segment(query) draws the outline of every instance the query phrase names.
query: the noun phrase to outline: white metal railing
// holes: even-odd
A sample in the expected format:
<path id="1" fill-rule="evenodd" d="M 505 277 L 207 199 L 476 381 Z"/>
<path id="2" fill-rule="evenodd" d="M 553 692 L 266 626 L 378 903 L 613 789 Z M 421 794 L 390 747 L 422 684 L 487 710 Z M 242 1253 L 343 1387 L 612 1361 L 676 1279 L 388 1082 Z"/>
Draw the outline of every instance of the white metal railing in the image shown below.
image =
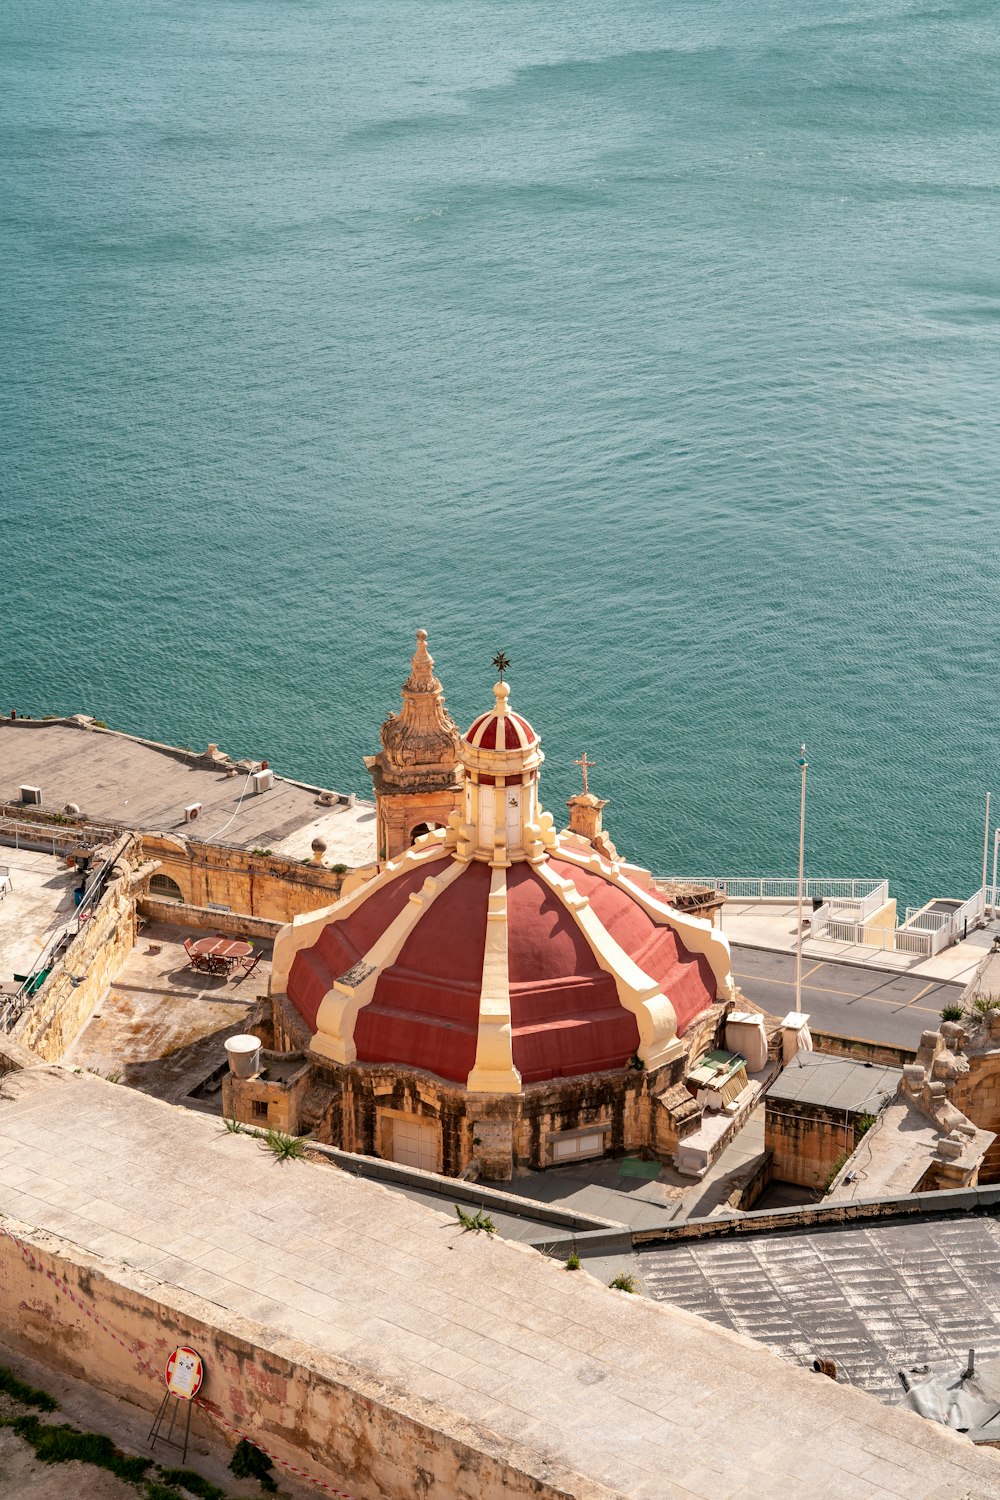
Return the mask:
<path id="1" fill-rule="evenodd" d="M 656 876 L 660 879 L 703 885 L 713 888 L 734 899 L 755 900 L 793 900 L 798 897 L 798 877 L 716 877 Z M 803 899 L 830 898 L 840 901 L 863 901 L 880 891 L 885 891 L 882 901 L 887 900 L 888 882 L 871 879 L 810 877 L 803 882 Z"/>

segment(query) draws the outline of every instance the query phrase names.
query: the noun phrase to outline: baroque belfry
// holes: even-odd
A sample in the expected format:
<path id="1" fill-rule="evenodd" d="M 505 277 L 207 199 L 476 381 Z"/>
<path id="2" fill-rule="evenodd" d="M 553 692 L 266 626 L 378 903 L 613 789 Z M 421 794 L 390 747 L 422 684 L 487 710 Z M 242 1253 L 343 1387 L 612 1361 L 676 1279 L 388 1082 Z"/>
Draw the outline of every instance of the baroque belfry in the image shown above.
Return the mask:
<path id="1" fill-rule="evenodd" d="M 380 729 L 381 751 L 363 759 L 372 779 L 376 801 L 378 858 L 380 865 L 404 852 L 421 833 L 447 824 L 450 813 L 461 805 L 463 781 L 459 755 L 460 734 L 446 707 L 441 683 L 433 673 L 434 662 L 427 648 L 427 631 L 417 630 L 417 646 L 411 664 L 411 674 L 402 687 L 403 712 L 391 713 Z"/>

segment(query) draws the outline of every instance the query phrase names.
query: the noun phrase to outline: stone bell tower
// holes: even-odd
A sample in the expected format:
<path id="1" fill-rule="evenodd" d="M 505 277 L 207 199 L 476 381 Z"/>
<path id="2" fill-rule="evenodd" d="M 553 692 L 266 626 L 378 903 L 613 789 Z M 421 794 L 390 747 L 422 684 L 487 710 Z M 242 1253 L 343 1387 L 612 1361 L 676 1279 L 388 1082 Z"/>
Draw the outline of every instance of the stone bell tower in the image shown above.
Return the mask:
<path id="1" fill-rule="evenodd" d="M 381 866 L 407 849 L 416 837 L 434 827 L 445 826 L 452 811 L 462 805 L 463 773 L 459 758 L 459 731 L 446 709 L 442 687 L 433 672 L 434 662 L 427 649 L 427 631 L 417 630 L 417 647 L 411 663 L 411 674 L 402 687 L 403 708 L 400 714 L 391 713 L 379 732 L 383 748 L 376 755 L 365 757 L 365 764 L 372 778 L 376 801 L 378 859 Z"/>

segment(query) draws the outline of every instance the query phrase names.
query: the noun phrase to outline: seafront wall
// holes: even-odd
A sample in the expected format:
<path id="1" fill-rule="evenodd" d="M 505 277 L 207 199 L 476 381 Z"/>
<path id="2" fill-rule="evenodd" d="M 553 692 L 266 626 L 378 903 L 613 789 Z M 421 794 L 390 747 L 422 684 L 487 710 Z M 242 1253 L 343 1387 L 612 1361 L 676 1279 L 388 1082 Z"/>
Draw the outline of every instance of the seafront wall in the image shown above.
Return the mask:
<path id="1" fill-rule="evenodd" d="M 275 1334 L 179 1288 L 156 1282 L 127 1266 L 102 1262 L 62 1240 L 0 1217 L 0 1324 L 7 1344 L 53 1370 L 72 1375 L 153 1413 L 163 1395 L 162 1372 L 168 1353 L 179 1344 L 193 1345 L 204 1359 L 206 1377 L 191 1429 L 213 1429 L 233 1444 L 244 1434 L 275 1456 L 337 1493 L 348 1475 L 355 1500 L 518 1500 L 613 1500 L 612 1492 L 598 1483 L 574 1480 L 571 1489 L 548 1481 L 491 1434 L 454 1419 L 455 1431 L 404 1409 L 406 1398 L 340 1361 L 326 1358 L 297 1340 Z"/>

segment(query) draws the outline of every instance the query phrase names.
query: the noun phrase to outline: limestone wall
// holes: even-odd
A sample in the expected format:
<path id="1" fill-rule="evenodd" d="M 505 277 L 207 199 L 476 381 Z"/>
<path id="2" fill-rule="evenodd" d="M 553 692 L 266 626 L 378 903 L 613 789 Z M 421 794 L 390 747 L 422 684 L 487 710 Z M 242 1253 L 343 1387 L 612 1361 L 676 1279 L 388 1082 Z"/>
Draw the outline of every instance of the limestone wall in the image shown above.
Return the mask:
<path id="1" fill-rule="evenodd" d="M 227 846 L 191 842 L 179 836 L 146 834 L 141 840 L 145 857 L 159 862 L 158 874 L 167 876 L 178 884 L 183 902 L 201 909 L 212 903 L 230 907 L 233 912 L 283 924 L 298 915 L 331 905 L 341 894 L 343 871 L 270 854 L 260 854 Z"/>
<path id="2" fill-rule="evenodd" d="M 402 1400 L 385 1386 L 320 1355 L 292 1338 L 272 1336 L 264 1329 L 180 1289 L 157 1282 L 127 1266 L 102 1262 L 53 1237 L 7 1221 L 28 1254 L 5 1233 L 0 1233 L 0 1318 L 7 1343 L 49 1368 L 72 1375 L 153 1413 L 163 1393 L 161 1370 L 172 1347 L 193 1344 L 205 1361 L 204 1405 L 195 1409 L 193 1432 L 211 1425 L 233 1444 L 232 1426 L 332 1488 L 348 1479 L 358 1500 L 489 1500 L 532 1496 L 534 1500 L 613 1500 L 602 1485 L 572 1481 L 572 1489 L 536 1476 L 509 1446 L 472 1428 L 448 1432 L 406 1411 Z M 88 1309 L 125 1341 L 123 1349 L 83 1309 Z M 71 1302 L 57 1284 L 65 1281 L 78 1303 Z"/>
<path id="3" fill-rule="evenodd" d="M 767 1098 L 765 1106 L 765 1150 L 773 1153 L 772 1179 L 822 1191 L 825 1190 L 836 1163 L 854 1151 L 856 1143 L 855 1119 L 843 1111 Z"/>
<path id="4" fill-rule="evenodd" d="M 240 937 L 258 937 L 272 941 L 281 929 L 281 923 L 260 918 L 249 917 L 235 912 L 223 912 L 209 908 L 197 907 L 163 898 L 144 896 L 137 901 L 139 915 L 150 920 Z"/>
<path id="5" fill-rule="evenodd" d="M 916 1049 L 875 1042 L 818 1031 L 810 1026 L 815 1051 L 829 1055 L 850 1058 L 854 1060 L 884 1065 L 901 1069 L 908 1063 L 912 1063 L 916 1056 Z"/>
<path id="6" fill-rule="evenodd" d="M 121 843 L 123 872 L 112 877 L 100 899 L 48 979 L 32 1001 L 29 1009 L 14 1030 L 18 1043 L 47 1061 L 57 1061 L 65 1053 L 122 967 L 133 946 L 136 932 L 135 906 L 129 885 L 129 870 L 126 851 L 133 842 L 130 835 Z"/>
<path id="7" fill-rule="evenodd" d="M 677 1134 L 662 1123 L 656 1133 L 651 1122 L 653 1094 L 680 1082 L 688 1066 L 684 1057 L 652 1074 L 630 1069 L 529 1087 L 522 1095 L 471 1095 L 430 1075 L 374 1066 L 339 1069 L 312 1055 L 316 1084 L 328 1091 L 329 1103 L 318 1126 L 318 1139 L 345 1150 L 392 1159 L 392 1122 L 401 1118 L 420 1119 L 437 1130 L 437 1159 L 433 1169 L 455 1177 L 476 1160 L 487 1178 L 506 1181 L 514 1165 L 552 1166 L 551 1134 L 602 1129 L 607 1152 L 652 1149 L 669 1154 L 676 1148 Z M 275 1046 L 282 1047 L 287 1040 L 301 1047 L 301 1037 L 288 1030 L 290 1006 L 275 1005 Z"/>
<path id="8" fill-rule="evenodd" d="M 968 1055 L 968 1072 L 958 1076 L 949 1090 L 949 1096 L 957 1107 L 980 1128 L 996 1133 L 998 1138 L 988 1150 L 979 1171 L 979 1181 L 984 1184 L 1000 1182 L 1000 1049 Z"/>

